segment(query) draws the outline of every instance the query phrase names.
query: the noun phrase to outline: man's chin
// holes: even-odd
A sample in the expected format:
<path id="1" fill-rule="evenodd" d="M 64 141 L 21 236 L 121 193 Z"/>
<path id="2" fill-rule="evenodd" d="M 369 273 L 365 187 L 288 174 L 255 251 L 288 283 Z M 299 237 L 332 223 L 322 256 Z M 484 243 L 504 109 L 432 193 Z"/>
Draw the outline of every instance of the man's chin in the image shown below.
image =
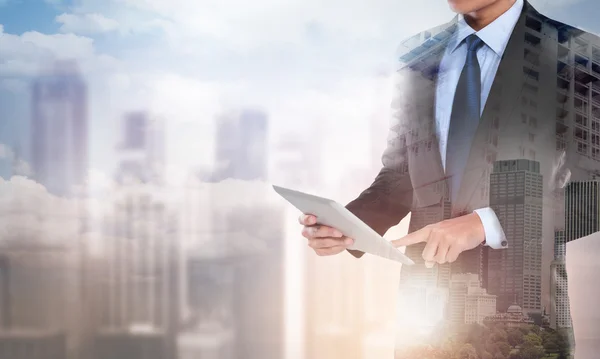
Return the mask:
<path id="1" fill-rule="evenodd" d="M 458 14 L 462 14 L 463 15 L 475 12 L 481 9 L 481 4 L 473 4 L 473 1 L 467 0 L 448 0 L 448 3 L 452 11 Z"/>

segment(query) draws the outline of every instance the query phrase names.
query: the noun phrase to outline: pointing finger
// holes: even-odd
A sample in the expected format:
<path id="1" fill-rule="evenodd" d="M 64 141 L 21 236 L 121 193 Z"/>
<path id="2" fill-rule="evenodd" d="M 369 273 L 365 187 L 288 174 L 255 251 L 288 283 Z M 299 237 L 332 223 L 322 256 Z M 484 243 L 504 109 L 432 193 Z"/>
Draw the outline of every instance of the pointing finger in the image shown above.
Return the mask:
<path id="1" fill-rule="evenodd" d="M 406 246 L 422 242 L 426 242 L 429 236 L 430 229 L 423 229 L 419 230 L 412 233 L 408 234 L 402 238 L 390 242 L 396 247 Z"/>
<path id="2" fill-rule="evenodd" d="M 434 261 L 434 257 L 438 249 L 438 245 L 440 241 L 440 240 L 439 236 L 434 236 L 428 240 L 422 253 L 422 257 L 426 262 L 430 262 Z"/>

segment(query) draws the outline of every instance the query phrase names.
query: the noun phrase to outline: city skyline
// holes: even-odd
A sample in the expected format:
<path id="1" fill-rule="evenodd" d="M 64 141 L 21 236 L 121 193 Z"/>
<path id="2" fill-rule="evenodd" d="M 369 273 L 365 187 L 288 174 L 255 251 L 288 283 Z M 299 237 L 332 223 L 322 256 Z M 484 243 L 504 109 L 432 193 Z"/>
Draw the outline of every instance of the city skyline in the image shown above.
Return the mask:
<path id="1" fill-rule="evenodd" d="M 29 2 L 0 0 L 0 61 L 0 156 L 0 221 L 6 230 L 0 244 L 0 321 L 7 332 L 0 339 L 0 349 L 27 336 L 25 344 L 67 359 L 117 355 L 133 349 L 161 359 L 178 350 L 181 359 L 195 358 L 199 353 L 219 359 L 246 357 L 301 359 L 321 356 L 363 359 L 386 356 L 400 321 L 390 314 L 401 303 L 410 303 L 412 319 L 426 332 L 438 330 L 437 323 L 531 325 L 569 328 L 564 268 L 561 258 L 564 243 L 597 230 L 598 215 L 593 225 L 575 220 L 578 212 L 570 205 L 578 193 L 565 194 L 564 228 L 546 228 L 549 205 L 535 195 L 520 196 L 509 187 L 535 192 L 549 173 L 531 170 L 548 149 L 537 145 L 546 134 L 535 131 L 546 118 L 565 129 L 556 141 L 557 149 L 572 142 L 581 167 L 595 167 L 600 157 L 600 88 L 587 83 L 600 75 L 600 45 L 585 37 L 562 43 L 562 32 L 529 20 L 518 58 L 526 68 L 528 98 L 508 117 L 506 108 L 497 111 L 522 125 L 519 137 L 498 133 L 498 123 L 491 120 L 487 146 L 475 162 L 489 167 L 482 180 L 470 178 L 476 204 L 493 203 L 505 225 L 512 205 L 523 207 L 523 215 L 508 222 L 510 246 L 505 254 L 481 248 L 464 254 L 454 265 L 403 268 L 371 258 L 319 258 L 294 240 L 302 240 L 289 208 L 270 191 L 268 180 L 334 198 L 354 197 L 380 168 L 397 57 L 418 42 L 443 38 L 452 29 L 439 28 L 431 34 L 410 35 L 453 17 L 445 1 L 429 0 L 407 7 L 402 1 L 341 4 L 314 0 L 283 4 L 274 17 L 270 2 L 216 6 L 206 13 L 195 2 L 129 1 L 37 1 L 40 10 L 33 17 Z M 568 12 L 560 0 L 531 1 L 543 13 L 599 33 L 593 2 L 572 0 Z M 410 230 L 448 218 L 461 205 L 443 201 L 438 207 L 414 209 Z M 542 43 L 558 50 L 550 66 L 539 66 L 534 53 L 545 30 L 556 38 Z M 536 98 L 546 91 L 558 95 L 562 108 L 537 108 Z M 66 194 L 88 177 L 92 182 L 88 198 L 67 198 Z M 574 172 L 571 181 L 595 188 L 594 172 Z M 510 283 L 498 273 L 506 268 L 524 277 Z M 518 93 L 522 88 L 508 82 L 499 91 Z M 438 145 L 428 142 L 409 151 L 430 151 Z M 398 287 L 418 289 L 401 300 Z M 409 255 L 420 257 L 421 246 L 406 249 Z M 54 64 L 67 64 L 67 70 L 53 70 Z M 521 251 L 531 260 L 516 261 Z M 392 51 L 406 37 L 397 56 Z M 520 231 L 528 222 L 533 231 Z M 501 145 L 511 150 L 498 154 Z M 557 301 L 550 306 L 546 294 Z"/>

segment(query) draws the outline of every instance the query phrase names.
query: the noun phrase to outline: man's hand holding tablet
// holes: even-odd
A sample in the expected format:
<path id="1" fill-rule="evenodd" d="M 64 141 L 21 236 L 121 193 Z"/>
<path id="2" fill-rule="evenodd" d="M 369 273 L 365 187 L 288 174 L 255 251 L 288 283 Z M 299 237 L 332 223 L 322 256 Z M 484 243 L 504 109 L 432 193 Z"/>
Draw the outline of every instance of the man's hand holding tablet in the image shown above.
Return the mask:
<path id="1" fill-rule="evenodd" d="M 303 227 L 302 234 L 309 240 L 309 244 L 317 254 L 322 256 L 338 254 L 347 249 L 356 252 L 368 253 L 405 264 L 411 265 L 415 263 L 393 245 L 346 208 L 333 200 L 273 185 L 274 190 L 303 213 L 299 221 Z"/>
<path id="2" fill-rule="evenodd" d="M 353 239 L 345 236 L 337 229 L 327 226 L 317 224 L 317 220 L 316 216 L 309 214 L 304 214 L 299 217 L 299 223 L 304 226 L 302 230 L 302 235 L 308 239 L 308 245 L 320 256 L 326 256 L 338 254 L 346 250 L 353 245 L 354 241 Z"/>

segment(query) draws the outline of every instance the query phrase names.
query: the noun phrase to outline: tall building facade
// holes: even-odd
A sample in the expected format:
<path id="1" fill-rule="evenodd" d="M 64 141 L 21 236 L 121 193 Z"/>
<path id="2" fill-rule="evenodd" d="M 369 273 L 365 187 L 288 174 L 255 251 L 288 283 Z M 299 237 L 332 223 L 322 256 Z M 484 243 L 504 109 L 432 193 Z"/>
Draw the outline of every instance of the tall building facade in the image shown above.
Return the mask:
<path id="1" fill-rule="evenodd" d="M 165 178 L 165 158 L 166 154 L 165 141 L 165 125 L 164 120 L 157 116 L 152 116 L 145 112 L 139 111 L 125 114 L 122 124 L 122 138 L 117 147 L 118 165 L 116 176 L 118 182 L 125 183 L 128 181 L 138 181 L 144 183 L 153 183 L 160 184 L 164 183 Z"/>
<path id="2" fill-rule="evenodd" d="M 178 261 L 179 252 L 175 217 L 160 195 L 156 188 L 142 188 L 131 186 L 121 186 L 114 194 L 111 211 L 103 221 L 103 246 L 102 255 L 94 260 L 94 264 L 89 266 L 90 280 L 95 283 L 94 303 L 95 311 L 93 321 L 96 333 L 94 351 L 96 355 L 107 355 L 118 356 L 129 348 L 150 341 L 156 358 L 171 358 L 175 353 L 175 336 L 179 321 L 179 300 L 178 281 L 179 270 Z M 103 343 L 112 342 L 121 344 L 113 346 L 114 351 L 110 351 Z"/>
<path id="3" fill-rule="evenodd" d="M 550 314 L 551 326 L 555 328 L 572 328 L 568 291 L 568 285 L 566 269 L 566 244 L 573 239 L 584 237 L 597 232 L 600 226 L 600 182 L 594 181 L 571 182 L 564 188 L 564 202 L 565 226 L 564 230 L 556 231 L 555 240 L 555 251 L 554 260 L 551 265 L 551 294 L 552 302 Z"/>
<path id="4" fill-rule="evenodd" d="M 594 181 L 587 181 L 583 182 L 572 182 L 567 185 L 565 189 L 565 229 L 564 233 L 566 242 L 589 235 L 598 231 L 600 227 L 600 182 Z"/>
<path id="5" fill-rule="evenodd" d="M 230 178 L 244 180 L 256 180 L 265 179 L 268 171 L 267 156 L 268 115 L 261 110 L 251 109 L 244 109 L 239 111 L 232 111 L 219 116 L 217 120 L 215 171 L 215 182 Z"/>
<path id="6" fill-rule="evenodd" d="M 496 296 L 488 294 L 481 286 L 480 276 L 477 274 L 453 274 L 450 283 L 450 292 L 449 301 L 448 320 L 451 325 L 459 326 L 473 323 L 482 324 L 485 318 L 496 314 Z"/>
<path id="7" fill-rule="evenodd" d="M 72 195 L 78 193 L 78 187 L 83 186 L 86 179 L 88 167 L 88 124 L 87 101 L 87 87 L 79 71 L 76 63 L 64 61 L 55 63 L 53 68 L 49 72 L 37 77 L 34 81 L 32 87 L 31 149 L 32 167 L 36 180 L 45 186 L 49 192 L 61 196 Z"/>
<path id="8" fill-rule="evenodd" d="M 497 310 L 505 312 L 511 304 L 518 304 L 526 312 L 540 312 L 542 308 L 541 300 L 542 224 L 543 200 L 542 190 L 543 182 L 542 176 L 539 172 L 539 163 L 532 160 L 496 161 L 490 182 L 490 205 L 497 215 L 506 236 L 509 246 L 503 250 L 489 251 L 488 264 L 488 288 L 489 293 L 497 296 Z"/>
<path id="9" fill-rule="evenodd" d="M 400 275 L 400 281 L 399 292 L 401 304 L 398 306 L 400 321 L 406 322 L 425 331 L 442 323 L 446 317 L 449 294 L 451 267 L 450 263 L 435 265 L 431 268 L 426 268 L 422 255 L 424 244 L 415 244 L 407 247 L 404 253 L 416 263 L 412 266 L 403 266 Z M 409 232 L 413 232 L 431 224 L 450 218 L 451 205 L 447 200 L 438 205 L 412 211 Z"/>
<path id="10" fill-rule="evenodd" d="M 217 198 L 210 193 L 212 237 L 228 239 L 220 242 L 230 248 L 229 255 L 235 259 L 230 262 L 234 270 L 232 279 L 234 293 L 231 305 L 226 309 L 231 311 L 232 324 L 235 332 L 234 347 L 234 357 L 257 358 L 281 358 L 285 352 L 285 259 L 284 212 L 265 203 L 251 211 L 240 208 L 233 208 L 229 210 L 218 210 Z M 264 111 L 250 108 L 227 112 L 217 118 L 217 125 L 215 159 L 215 168 L 211 182 L 220 182 L 229 179 L 248 181 L 266 180 L 268 175 L 268 115 Z M 268 249 L 257 253 L 245 253 L 239 243 L 246 240 L 251 242 L 258 237 Z"/>

